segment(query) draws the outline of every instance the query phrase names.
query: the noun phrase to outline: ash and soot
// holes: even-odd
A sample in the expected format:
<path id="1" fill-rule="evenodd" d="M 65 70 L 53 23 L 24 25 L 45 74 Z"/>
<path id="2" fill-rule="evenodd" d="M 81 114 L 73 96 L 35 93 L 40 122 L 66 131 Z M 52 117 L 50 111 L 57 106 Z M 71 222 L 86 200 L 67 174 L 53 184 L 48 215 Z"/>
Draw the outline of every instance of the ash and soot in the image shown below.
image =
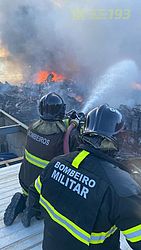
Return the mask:
<path id="1" fill-rule="evenodd" d="M 68 110 L 73 108 L 86 113 L 92 108 L 100 104 L 107 103 L 122 110 L 127 121 L 127 126 L 129 130 L 133 132 L 132 137 L 140 144 L 140 136 L 133 135 L 138 131 L 141 132 L 141 60 L 140 56 L 141 46 L 140 26 L 141 20 L 140 10 L 141 4 L 138 0 L 117 0 L 80 0 L 25 0 L 24 3 L 20 0 L 0 0 L 0 107 L 28 125 L 38 117 L 37 106 L 41 96 L 51 91 L 55 91 L 63 97 L 67 105 Z"/>
<path id="2" fill-rule="evenodd" d="M 115 0 L 70 0 L 25 0 L 24 3 L 20 0 L 0 0 L 0 35 L 1 43 L 0 43 L 2 58 L 0 54 L 1 61 L 0 74 L 0 81 L 4 81 L 8 80 L 12 83 L 20 84 L 22 82 L 36 81 L 36 75 L 41 71 L 55 72 L 69 78 L 76 80 L 85 88 L 91 88 L 97 84 L 96 79 L 102 75 L 112 66 L 125 60 L 133 60 L 139 69 L 141 67 L 140 52 L 141 40 L 140 33 L 138 32 L 141 19 L 140 12 L 141 3 L 137 0 L 132 1 L 128 0 L 124 1 L 118 0 L 115 4 Z"/>
<path id="3" fill-rule="evenodd" d="M 29 0 L 0 0 L 0 108 L 7 112 L 28 125 L 38 119 L 38 102 L 41 96 L 50 92 L 55 91 L 63 97 L 68 110 L 73 109 L 86 113 L 97 105 L 107 103 L 119 109 L 125 118 L 126 124 L 126 130 L 123 134 L 121 151 L 127 165 L 131 166 L 134 175 L 140 170 L 141 152 L 141 55 L 141 36 L 140 32 L 141 20 L 141 0 Z M 125 250 L 129 249 L 122 240 L 121 248 Z"/>

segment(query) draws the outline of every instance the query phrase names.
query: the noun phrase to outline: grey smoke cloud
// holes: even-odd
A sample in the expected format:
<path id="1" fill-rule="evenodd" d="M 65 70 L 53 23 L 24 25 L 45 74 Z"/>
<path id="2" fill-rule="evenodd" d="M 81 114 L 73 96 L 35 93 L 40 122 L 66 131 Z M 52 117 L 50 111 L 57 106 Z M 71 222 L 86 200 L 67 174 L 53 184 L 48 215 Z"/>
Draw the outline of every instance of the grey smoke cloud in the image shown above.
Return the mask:
<path id="1" fill-rule="evenodd" d="M 99 77 L 105 73 L 109 67 L 124 60 L 133 60 L 140 70 L 141 64 L 140 54 L 141 50 L 141 38 L 140 34 L 141 16 L 140 14 L 141 4 L 139 0 L 69 0 L 39 0 L 25 0 L 24 3 L 20 0 L 0 0 L 0 22 L 1 38 L 3 42 L 8 48 L 12 56 L 18 60 L 24 68 L 25 74 L 28 77 L 41 69 L 50 69 L 62 73 L 83 83 L 83 87 L 90 88 L 97 86 Z M 114 12 L 110 18 L 96 20 L 94 17 L 94 12 L 103 9 L 105 15 L 109 15 L 110 10 Z M 132 11 L 128 19 L 126 11 Z M 121 9 L 121 13 L 117 11 Z"/>
<path id="2" fill-rule="evenodd" d="M 138 91 L 134 89 L 136 81 L 139 77 L 139 70 L 137 66 L 134 61 L 130 60 L 124 60 L 126 61 L 122 61 L 119 63 L 115 64 L 109 68 L 107 70 L 102 76 L 98 78 L 95 84 L 95 86 L 85 104 L 83 108 L 84 113 L 88 112 L 90 108 L 100 105 L 104 103 L 108 103 L 109 105 L 117 107 L 121 104 L 125 104 L 129 106 L 132 106 L 141 103 L 141 93 L 138 93 Z"/>

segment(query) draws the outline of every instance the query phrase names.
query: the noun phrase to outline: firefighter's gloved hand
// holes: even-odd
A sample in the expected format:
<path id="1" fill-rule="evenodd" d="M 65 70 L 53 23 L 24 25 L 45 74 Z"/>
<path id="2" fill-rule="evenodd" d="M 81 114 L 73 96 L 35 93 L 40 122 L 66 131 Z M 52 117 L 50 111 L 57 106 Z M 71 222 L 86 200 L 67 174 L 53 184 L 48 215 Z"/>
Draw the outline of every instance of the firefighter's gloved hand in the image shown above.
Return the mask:
<path id="1" fill-rule="evenodd" d="M 72 119 L 70 122 L 70 124 L 73 124 L 75 126 L 73 127 L 78 127 L 79 125 L 79 119 L 75 118 L 76 119 Z"/>
<path id="2" fill-rule="evenodd" d="M 74 110 L 70 110 L 66 115 L 69 119 L 75 119 L 77 116 L 77 112 L 73 109 Z"/>
<path id="3" fill-rule="evenodd" d="M 84 120 L 86 116 L 85 115 L 83 112 L 79 112 L 78 115 L 79 119 L 83 119 Z"/>

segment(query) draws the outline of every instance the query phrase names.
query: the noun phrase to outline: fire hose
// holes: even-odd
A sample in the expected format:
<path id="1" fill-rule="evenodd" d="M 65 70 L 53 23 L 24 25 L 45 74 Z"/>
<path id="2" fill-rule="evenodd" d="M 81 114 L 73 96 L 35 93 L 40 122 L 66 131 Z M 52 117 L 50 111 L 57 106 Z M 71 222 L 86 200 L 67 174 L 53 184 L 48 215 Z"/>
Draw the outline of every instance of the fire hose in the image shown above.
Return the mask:
<path id="1" fill-rule="evenodd" d="M 68 112 L 66 118 L 69 118 L 70 122 L 70 123 L 69 127 L 68 127 L 64 137 L 63 150 L 65 155 L 66 154 L 70 152 L 69 143 L 70 139 L 70 135 L 73 129 L 75 128 L 79 129 L 78 130 L 80 134 L 82 129 L 83 129 L 85 122 L 85 114 L 82 112 L 81 112 L 77 114 L 78 113 L 74 110 L 72 110 Z"/>
<path id="2" fill-rule="evenodd" d="M 72 121 L 71 122 L 71 123 L 67 129 L 66 134 L 65 132 L 63 147 L 64 154 L 66 154 L 70 152 L 69 143 L 70 136 L 71 132 L 77 125 L 77 123 L 73 121 L 76 121 L 74 120 Z"/>
<path id="3" fill-rule="evenodd" d="M 64 154 L 68 154 L 70 151 L 69 142 L 71 131 L 75 128 L 75 124 L 73 123 L 71 123 L 67 129 L 66 133 L 65 133 L 63 146 Z"/>

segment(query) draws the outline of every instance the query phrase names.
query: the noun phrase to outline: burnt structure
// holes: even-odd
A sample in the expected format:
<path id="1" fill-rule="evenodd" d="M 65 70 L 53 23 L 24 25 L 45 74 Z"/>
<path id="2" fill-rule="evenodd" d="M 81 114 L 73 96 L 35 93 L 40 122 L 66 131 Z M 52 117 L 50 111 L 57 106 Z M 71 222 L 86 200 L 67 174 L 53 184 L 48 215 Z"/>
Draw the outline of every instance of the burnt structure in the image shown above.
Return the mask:
<path id="1" fill-rule="evenodd" d="M 27 125 L 29 125 L 33 122 L 39 118 L 38 109 L 38 102 L 41 97 L 46 94 L 54 91 L 61 95 L 67 105 L 67 110 L 75 109 L 75 110 L 80 112 L 85 102 L 85 98 L 87 95 L 86 91 L 80 89 L 79 85 L 69 79 L 68 81 L 58 82 L 45 82 L 41 84 L 32 84 L 34 83 L 20 84 L 19 86 L 11 85 L 7 82 L 3 83 L 0 83 L 0 108 L 16 118 Z M 122 145 L 122 149 L 120 154 L 125 155 L 132 155 L 138 156 L 136 155 L 141 155 L 141 105 L 137 105 L 131 108 L 125 105 L 120 105 L 119 109 L 123 116 L 126 122 L 126 129 L 122 136 L 122 140 L 121 141 Z"/>
<path id="2" fill-rule="evenodd" d="M 40 84 L 29 83 L 25 84 L 20 84 L 19 86 L 11 85 L 7 82 L 3 84 L 4 83 L 0 83 L 0 109 L 4 110 L 5 111 L 27 125 L 31 124 L 33 122 L 39 118 L 38 109 L 38 103 L 41 97 L 44 95 L 54 91 L 63 97 L 64 100 L 67 105 L 67 110 L 73 109 L 80 110 L 83 103 L 84 98 L 81 92 L 79 87 L 74 82 L 70 81 L 66 81 L 62 82 L 47 82 Z"/>
<path id="3" fill-rule="evenodd" d="M 132 108 L 129 107 L 125 105 L 120 105 L 119 109 L 121 113 L 122 113 L 126 123 L 126 128 L 124 133 L 123 134 L 123 141 L 122 154 L 127 154 L 128 151 L 129 156 L 131 155 L 138 156 L 136 155 L 140 156 L 141 154 L 141 105 L 137 105 Z"/>

